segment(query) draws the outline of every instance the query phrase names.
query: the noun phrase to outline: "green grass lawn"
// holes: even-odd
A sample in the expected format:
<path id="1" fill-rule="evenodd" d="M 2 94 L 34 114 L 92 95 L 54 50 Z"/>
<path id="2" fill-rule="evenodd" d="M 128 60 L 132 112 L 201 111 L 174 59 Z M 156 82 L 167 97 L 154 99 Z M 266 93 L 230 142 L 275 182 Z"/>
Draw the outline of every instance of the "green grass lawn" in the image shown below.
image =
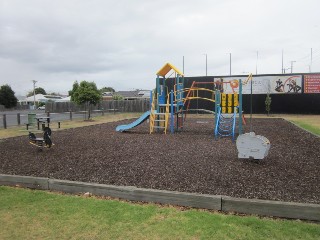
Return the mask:
<path id="1" fill-rule="evenodd" d="M 304 129 L 308 130 L 308 131 L 320 136 L 320 128 L 317 126 L 312 125 L 303 121 L 297 120 L 293 120 L 291 121 L 300 127 Z M 319 121 L 320 123 L 320 120 Z"/>
<path id="2" fill-rule="evenodd" d="M 163 207 L 153 204 L 136 204 L 113 200 L 98 199 L 93 197 L 89 198 L 33 190 L 5 187 L 0 187 L 0 239 L 256 239 L 319 239 L 320 233 L 320 224 L 289 220 L 260 218 L 253 216 L 237 216 L 199 210 L 189 210 L 183 211 L 173 207 Z"/>

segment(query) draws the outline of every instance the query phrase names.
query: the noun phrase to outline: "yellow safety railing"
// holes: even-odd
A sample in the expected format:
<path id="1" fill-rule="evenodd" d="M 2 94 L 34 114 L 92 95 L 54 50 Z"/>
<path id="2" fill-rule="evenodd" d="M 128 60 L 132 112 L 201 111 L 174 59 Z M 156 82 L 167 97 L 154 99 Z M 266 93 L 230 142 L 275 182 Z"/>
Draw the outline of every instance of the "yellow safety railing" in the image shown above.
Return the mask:
<path id="1" fill-rule="evenodd" d="M 191 88 L 184 88 L 183 91 L 185 92 L 191 90 L 189 91 L 197 90 L 201 90 L 210 92 L 215 93 L 215 90 L 208 89 L 206 88 L 193 87 Z"/>
<path id="2" fill-rule="evenodd" d="M 152 133 L 154 129 L 155 111 L 155 105 L 157 98 L 154 90 L 153 94 L 152 103 L 150 113 L 150 134 Z"/>
<path id="3" fill-rule="evenodd" d="M 175 100 L 178 93 L 181 93 L 188 92 L 186 97 L 184 98 L 182 98 L 184 105 L 187 100 L 196 99 L 203 99 L 208 100 L 214 102 L 215 102 L 215 90 L 211 90 L 211 89 L 195 87 L 187 88 L 182 89 L 178 91 L 177 89 L 176 91 L 176 84 L 174 87 L 174 92 Z M 205 98 L 199 97 L 199 91 L 204 91 L 211 92 L 212 94 L 212 99 Z M 193 95 L 195 94 L 191 94 L 194 96 L 190 96 L 191 91 L 193 93 L 195 91 L 197 92 L 196 96 Z M 178 101 L 173 101 L 176 102 Z"/>
<path id="4" fill-rule="evenodd" d="M 183 104 L 184 102 L 184 105 L 187 100 L 200 99 L 209 100 L 207 101 L 215 102 L 215 90 L 213 90 L 205 88 L 191 87 L 193 88 L 185 88 L 179 91 L 175 91 L 179 93 L 188 92 L 187 96 L 184 98 L 182 98 Z M 204 91 L 211 92 L 212 94 L 212 99 L 201 97 L 199 97 L 199 91 Z M 190 93 L 192 91 L 196 91 L 197 93 L 195 97 L 193 93 L 190 97 Z M 174 101 L 176 103 L 177 101 L 178 100 Z"/>
<path id="5" fill-rule="evenodd" d="M 201 99 L 213 102 L 215 102 L 215 99 L 211 99 L 202 97 L 189 97 L 187 98 L 183 98 L 182 100 L 184 101 L 197 99 Z"/>
<path id="6" fill-rule="evenodd" d="M 190 94 L 192 91 L 192 97 L 195 97 L 194 94 L 195 96 L 194 92 L 196 92 L 196 97 L 199 97 L 199 91 L 203 91 L 212 93 L 212 100 L 214 100 L 215 94 L 215 90 L 208 89 L 206 88 L 192 87 L 190 88 L 184 88 L 183 90 L 184 92 L 188 92 L 187 97 L 186 95 L 185 101 L 186 101 L 190 98 Z"/>
<path id="7" fill-rule="evenodd" d="M 164 133 L 166 134 L 168 126 L 169 118 L 169 111 L 170 107 L 169 109 L 170 103 L 170 94 L 167 95 L 167 100 L 165 114 L 165 124 Z"/>

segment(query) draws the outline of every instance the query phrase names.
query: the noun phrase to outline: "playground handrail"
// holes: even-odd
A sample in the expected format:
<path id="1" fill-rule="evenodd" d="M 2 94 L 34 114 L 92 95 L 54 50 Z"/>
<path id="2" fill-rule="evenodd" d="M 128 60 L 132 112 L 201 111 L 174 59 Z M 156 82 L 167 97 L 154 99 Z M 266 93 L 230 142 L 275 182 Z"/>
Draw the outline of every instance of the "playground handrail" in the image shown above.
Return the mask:
<path id="1" fill-rule="evenodd" d="M 213 90 L 205 88 L 191 87 L 193 88 L 185 88 L 182 90 L 188 91 L 186 90 L 190 91 L 189 90 L 191 91 L 196 90 L 201 90 L 208 91 L 214 93 L 215 93 L 216 90 Z"/>
<path id="2" fill-rule="evenodd" d="M 200 97 L 189 97 L 189 93 L 196 90 L 199 91 L 205 91 L 213 93 L 215 93 L 215 90 L 213 90 L 205 88 L 184 88 L 180 90 L 176 90 L 176 85 L 174 85 L 174 91 L 173 91 L 175 98 L 176 98 L 177 93 L 185 92 L 189 92 L 188 93 L 186 97 L 178 101 L 184 100 L 183 101 L 185 105 L 185 103 L 186 101 L 194 99 L 202 99 L 207 100 L 213 102 L 215 102 L 214 96 L 212 99 Z M 179 102 L 176 100 L 173 102 Z M 167 97 L 169 95 L 168 93 Z"/>
<path id="3" fill-rule="evenodd" d="M 236 122 L 236 118 L 237 108 L 239 107 L 234 107 L 233 121 L 232 134 L 232 139 L 234 142 L 235 138 L 234 140 L 235 136 L 235 130 Z"/>
<path id="4" fill-rule="evenodd" d="M 216 100 L 207 98 L 199 97 L 190 97 L 186 98 L 183 98 L 183 100 L 187 100 L 185 101 L 190 100 L 197 99 L 201 99 L 213 102 L 216 102 L 214 101 Z"/>
<path id="5" fill-rule="evenodd" d="M 164 131 L 166 135 L 168 125 L 169 115 L 169 110 L 170 102 L 169 93 L 167 96 L 167 100 L 165 114 L 165 127 Z"/>
<path id="6" fill-rule="evenodd" d="M 218 106 L 218 112 L 216 116 L 217 116 L 216 126 L 215 127 L 215 131 L 214 133 L 215 135 L 216 140 L 218 136 L 218 129 L 221 113 L 221 108 L 222 107 Z"/>
<path id="7" fill-rule="evenodd" d="M 153 131 L 154 127 L 155 111 L 155 108 L 156 98 L 157 100 L 156 95 L 154 90 L 153 94 L 153 98 L 151 106 L 150 117 L 150 135 Z"/>
<path id="8" fill-rule="evenodd" d="M 190 89 L 187 94 L 186 98 L 189 97 L 190 92 L 191 93 Z M 195 82 L 194 80 L 190 88 L 194 88 L 193 87 L 195 83 Z M 185 105 L 185 102 L 184 103 Z"/>

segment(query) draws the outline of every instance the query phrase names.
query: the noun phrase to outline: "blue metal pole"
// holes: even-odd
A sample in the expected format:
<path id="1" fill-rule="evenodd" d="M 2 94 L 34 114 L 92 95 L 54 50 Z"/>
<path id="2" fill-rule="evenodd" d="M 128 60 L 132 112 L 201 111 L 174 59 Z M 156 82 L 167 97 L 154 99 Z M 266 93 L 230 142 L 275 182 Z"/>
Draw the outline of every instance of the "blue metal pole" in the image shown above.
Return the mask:
<path id="1" fill-rule="evenodd" d="M 240 78 L 239 83 L 239 135 L 243 134 L 242 133 L 242 81 Z"/>
<path id="2" fill-rule="evenodd" d="M 159 112 L 158 97 L 160 93 L 160 81 L 159 76 L 157 76 L 156 83 L 156 91 L 155 95 L 156 93 L 155 99 L 156 97 L 155 108 L 158 113 Z"/>
<path id="3" fill-rule="evenodd" d="M 218 118 L 217 119 L 218 115 L 217 117 L 218 113 L 218 108 L 220 105 L 221 95 L 220 97 L 220 92 L 221 91 L 217 90 L 215 92 L 215 126 L 216 126 Z"/>
<path id="4" fill-rule="evenodd" d="M 173 90 L 171 90 L 170 95 L 170 99 L 171 107 L 170 105 L 171 110 L 170 121 L 170 132 L 173 133 L 174 133 L 174 110 L 173 101 L 174 93 L 173 95 Z"/>
<path id="5" fill-rule="evenodd" d="M 181 109 L 182 125 L 184 121 L 183 113 L 183 109 L 184 107 L 183 101 L 184 95 L 183 97 L 184 93 L 184 76 L 182 76 L 181 79 L 181 86 L 182 84 L 181 91 L 181 104 L 182 102 L 181 107 Z"/>

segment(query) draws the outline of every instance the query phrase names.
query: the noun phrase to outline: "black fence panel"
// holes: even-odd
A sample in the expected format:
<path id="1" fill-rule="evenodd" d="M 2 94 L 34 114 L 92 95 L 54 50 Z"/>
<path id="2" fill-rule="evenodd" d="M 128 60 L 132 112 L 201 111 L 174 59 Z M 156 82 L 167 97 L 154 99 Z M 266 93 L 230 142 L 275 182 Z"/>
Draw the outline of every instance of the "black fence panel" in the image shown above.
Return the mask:
<path id="1" fill-rule="evenodd" d="M 277 94 L 270 94 L 271 100 L 271 113 L 280 113 L 303 114 L 320 114 L 320 93 L 281 93 Z M 190 88 L 194 81 L 201 84 L 195 85 L 198 87 L 214 90 L 216 86 L 213 84 L 214 78 L 218 78 L 215 76 L 207 76 L 203 77 L 184 77 L 184 88 Z M 266 113 L 265 107 L 265 102 L 267 94 L 252 94 L 252 113 Z M 189 107 L 189 109 L 199 109 L 214 110 L 214 103 L 204 100 L 191 100 Z M 250 94 L 243 94 L 243 109 L 244 113 L 250 113 L 251 102 L 251 98 Z M 166 84 L 168 92 L 173 89 L 174 85 L 174 79 L 166 79 Z M 212 98 L 209 92 L 203 92 L 199 91 L 199 96 L 207 98 Z M 241 76 L 234 76 L 235 80 L 238 77 L 244 77 L 243 75 Z M 298 74 L 301 75 L 305 74 Z"/>

